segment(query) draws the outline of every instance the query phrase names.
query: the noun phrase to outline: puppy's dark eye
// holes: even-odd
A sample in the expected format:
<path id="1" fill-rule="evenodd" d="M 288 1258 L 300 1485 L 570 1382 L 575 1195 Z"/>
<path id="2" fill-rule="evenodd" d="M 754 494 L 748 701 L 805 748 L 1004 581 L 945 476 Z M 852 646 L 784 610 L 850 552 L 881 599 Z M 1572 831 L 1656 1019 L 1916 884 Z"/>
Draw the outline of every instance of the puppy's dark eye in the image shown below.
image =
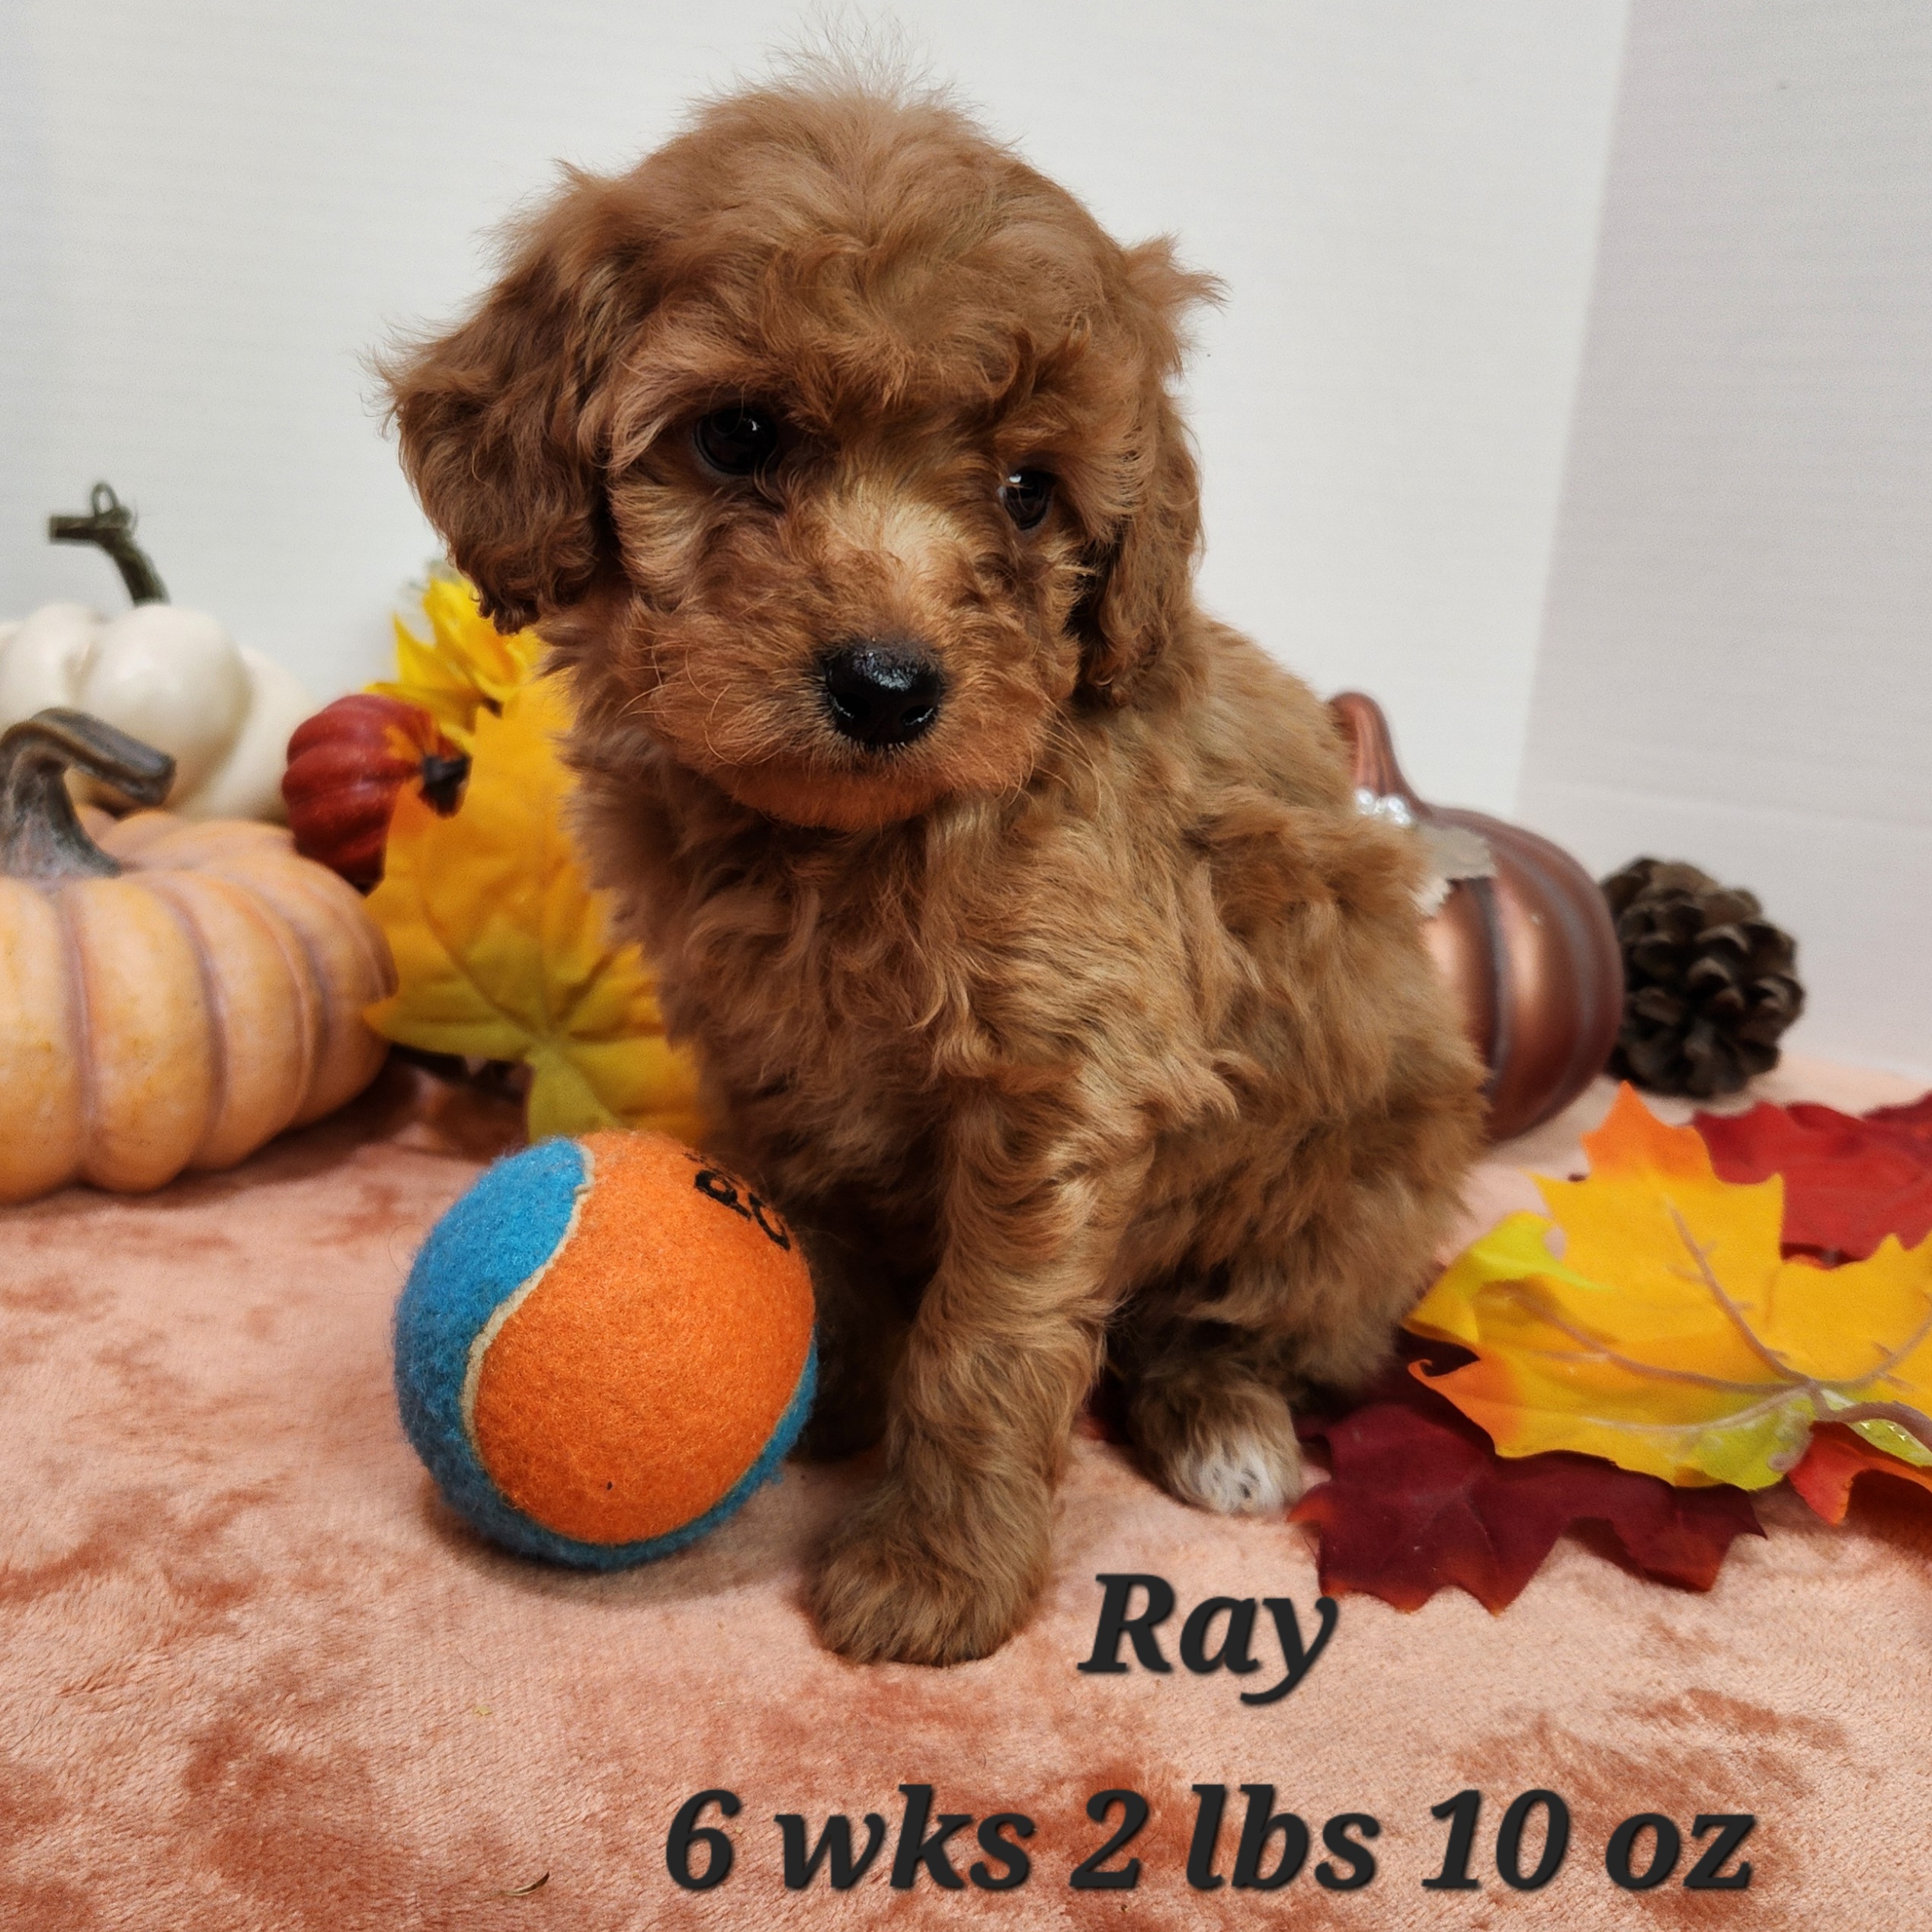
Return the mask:
<path id="1" fill-rule="evenodd" d="M 1056 479 L 1050 473 L 1038 469 L 1024 469 L 1014 471 L 1008 476 L 999 491 L 1001 502 L 1016 525 L 1021 530 L 1032 530 L 1042 521 L 1051 505 Z"/>
<path id="2" fill-rule="evenodd" d="M 700 457 L 713 469 L 729 476 L 751 476 L 767 466 L 778 453 L 780 439 L 779 421 L 774 412 L 758 403 L 745 403 L 716 411 L 700 420 L 693 431 L 693 441 Z"/>

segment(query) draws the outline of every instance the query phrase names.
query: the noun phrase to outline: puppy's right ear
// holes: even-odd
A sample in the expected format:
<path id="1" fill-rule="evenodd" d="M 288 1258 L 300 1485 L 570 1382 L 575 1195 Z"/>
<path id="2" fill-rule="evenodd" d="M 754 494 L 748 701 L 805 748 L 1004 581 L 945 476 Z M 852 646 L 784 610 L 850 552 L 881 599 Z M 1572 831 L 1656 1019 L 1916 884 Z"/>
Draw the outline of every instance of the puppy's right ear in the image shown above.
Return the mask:
<path id="1" fill-rule="evenodd" d="M 575 602 L 588 588 L 605 553 L 607 515 L 604 495 L 607 392 L 624 351 L 648 313 L 654 292 L 634 210 L 623 207 L 614 184 L 572 171 L 565 193 L 513 235 L 505 271 L 474 316 L 449 333 L 405 348 L 379 364 L 399 434 L 403 463 L 426 514 L 446 540 L 452 559 L 477 587 L 483 613 L 507 632 Z"/>

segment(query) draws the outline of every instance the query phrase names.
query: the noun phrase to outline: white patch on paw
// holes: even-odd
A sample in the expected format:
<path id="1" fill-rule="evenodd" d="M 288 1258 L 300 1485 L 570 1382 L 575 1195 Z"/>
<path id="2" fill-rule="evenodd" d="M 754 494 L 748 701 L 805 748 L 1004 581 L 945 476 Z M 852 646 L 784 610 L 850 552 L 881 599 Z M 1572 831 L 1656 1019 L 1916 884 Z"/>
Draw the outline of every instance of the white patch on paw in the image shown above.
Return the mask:
<path id="1" fill-rule="evenodd" d="M 1185 1500 L 1219 1514 L 1265 1515 L 1281 1512 L 1297 1497 L 1302 1487 L 1299 1456 L 1293 1445 L 1236 1427 L 1197 1449 L 1190 1449 L 1176 1458 L 1170 1472 L 1174 1489 Z"/>

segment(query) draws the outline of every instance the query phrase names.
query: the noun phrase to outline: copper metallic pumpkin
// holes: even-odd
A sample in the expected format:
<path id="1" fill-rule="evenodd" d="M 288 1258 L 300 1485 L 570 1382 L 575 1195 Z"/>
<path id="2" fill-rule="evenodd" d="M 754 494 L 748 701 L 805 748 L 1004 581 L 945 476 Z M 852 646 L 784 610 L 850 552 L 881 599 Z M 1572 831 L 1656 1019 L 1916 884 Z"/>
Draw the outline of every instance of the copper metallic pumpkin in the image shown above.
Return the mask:
<path id="1" fill-rule="evenodd" d="M 126 1193 L 158 1188 L 183 1170 L 230 1168 L 279 1132 L 332 1112 L 369 1084 L 386 1049 L 361 1018 L 363 1008 L 392 989 L 393 972 L 383 938 L 352 887 L 293 852 L 287 831 L 256 822 L 186 820 L 162 811 L 139 811 L 117 823 L 96 812 L 77 818 L 63 780 L 74 765 L 133 798 L 165 796 L 173 761 L 84 713 L 51 708 L 0 735 L 0 1200 L 22 1201 L 77 1179 Z"/>
<path id="2" fill-rule="evenodd" d="M 1431 950 L 1454 992 L 1466 1032 L 1489 1069 L 1488 1130 L 1496 1140 L 1514 1136 L 1557 1113 L 1604 1069 L 1617 1035 L 1623 1001 L 1623 967 L 1613 926 L 1601 890 L 1583 867 L 1546 838 L 1483 813 L 1428 806 L 1415 794 L 1397 765 L 1386 718 L 1373 699 L 1347 692 L 1331 700 L 1331 710 L 1353 748 L 1355 785 L 1369 801 L 1393 801 L 1418 824 L 1473 831 L 1488 847 L 1494 876 L 1457 879 L 1425 928 Z"/>

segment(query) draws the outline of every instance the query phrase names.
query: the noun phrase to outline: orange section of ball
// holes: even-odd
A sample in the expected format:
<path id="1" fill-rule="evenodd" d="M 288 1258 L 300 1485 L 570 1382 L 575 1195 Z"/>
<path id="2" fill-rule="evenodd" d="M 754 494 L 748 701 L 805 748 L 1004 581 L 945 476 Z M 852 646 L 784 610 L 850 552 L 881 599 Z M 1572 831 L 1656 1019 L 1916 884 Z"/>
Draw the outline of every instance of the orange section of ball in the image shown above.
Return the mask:
<path id="1" fill-rule="evenodd" d="M 807 1266 L 781 1220 L 739 1180 L 663 1135 L 604 1133 L 585 1137 L 593 1179 L 574 1230 L 486 1347 L 477 1377 L 470 1431 L 480 1460 L 508 1501 L 546 1528 L 581 1541 L 612 1545 L 655 1537 L 694 1520 L 724 1498 L 759 1456 L 795 1392 L 809 1348 L 814 1308 Z"/>

